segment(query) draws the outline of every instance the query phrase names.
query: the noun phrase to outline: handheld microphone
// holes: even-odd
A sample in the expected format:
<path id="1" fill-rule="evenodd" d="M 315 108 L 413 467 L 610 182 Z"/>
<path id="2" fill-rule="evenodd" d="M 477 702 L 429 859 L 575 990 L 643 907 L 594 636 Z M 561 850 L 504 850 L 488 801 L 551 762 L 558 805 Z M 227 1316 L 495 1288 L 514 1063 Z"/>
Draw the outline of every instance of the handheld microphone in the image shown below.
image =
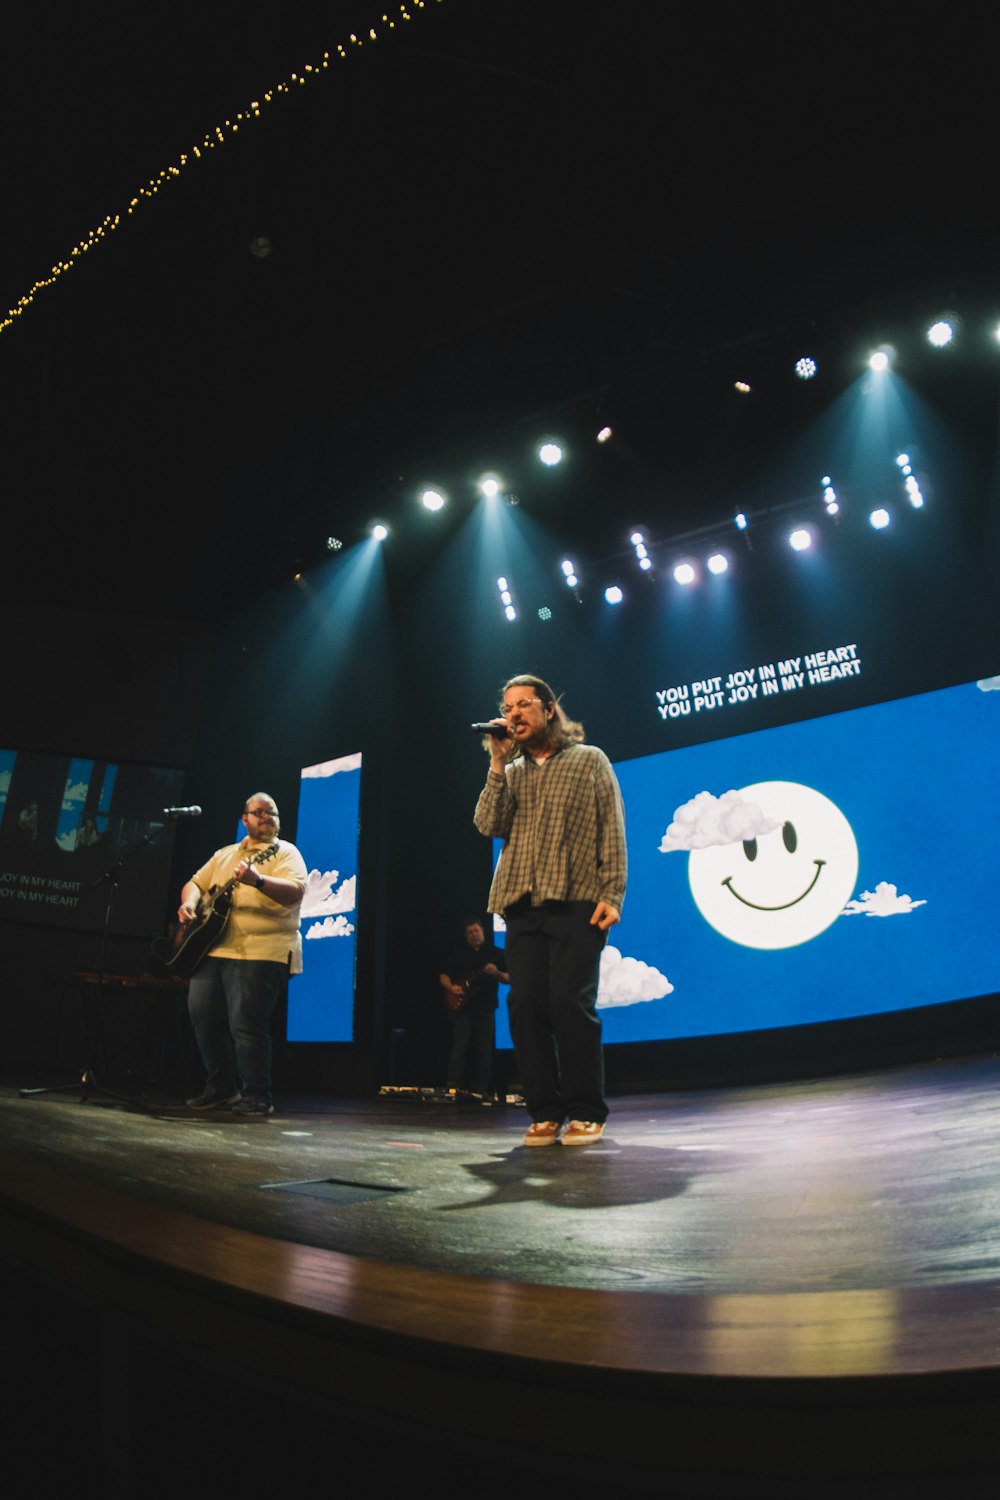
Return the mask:
<path id="1" fill-rule="evenodd" d="M 481 735 L 490 735 L 497 738 L 509 738 L 509 730 L 505 723 L 498 724 L 494 722 L 477 722 L 470 725 L 471 732 Z"/>
<path id="2" fill-rule="evenodd" d="M 169 807 L 163 809 L 163 816 L 169 820 L 173 821 L 183 817 L 198 817 L 202 815 L 202 808 L 196 804 L 195 806 Z"/>

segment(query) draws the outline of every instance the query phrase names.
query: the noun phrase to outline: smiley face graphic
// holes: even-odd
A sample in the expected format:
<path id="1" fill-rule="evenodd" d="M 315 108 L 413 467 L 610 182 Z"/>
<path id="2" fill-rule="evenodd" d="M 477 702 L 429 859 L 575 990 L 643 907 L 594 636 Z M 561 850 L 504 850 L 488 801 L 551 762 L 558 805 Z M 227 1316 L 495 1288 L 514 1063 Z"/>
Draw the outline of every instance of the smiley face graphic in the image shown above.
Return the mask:
<path id="1" fill-rule="evenodd" d="M 858 872 L 858 847 L 849 822 L 832 800 L 806 785 L 784 781 L 756 783 L 742 788 L 739 795 L 780 825 L 771 832 L 745 841 L 692 850 L 689 860 L 689 883 L 695 903 L 705 920 L 727 939 L 750 948 L 774 950 L 803 944 L 826 930 L 837 918 L 854 891 Z"/>

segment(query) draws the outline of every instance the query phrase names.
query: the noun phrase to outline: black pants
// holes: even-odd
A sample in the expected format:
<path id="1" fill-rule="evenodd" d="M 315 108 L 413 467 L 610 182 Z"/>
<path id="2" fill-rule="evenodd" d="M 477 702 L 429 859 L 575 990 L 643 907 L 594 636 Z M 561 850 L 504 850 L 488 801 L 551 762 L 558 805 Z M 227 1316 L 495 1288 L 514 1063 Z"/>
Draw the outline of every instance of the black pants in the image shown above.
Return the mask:
<path id="1" fill-rule="evenodd" d="M 607 936 L 590 922 L 595 902 L 548 902 L 533 908 L 525 897 L 505 912 L 507 960 L 511 986 L 509 998 L 510 1027 L 528 1111 L 534 1121 L 571 1119 L 603 1122 L 609 1114 L 605 1100 L 601 1023 L 596 1011 L 600 958 Z"/>

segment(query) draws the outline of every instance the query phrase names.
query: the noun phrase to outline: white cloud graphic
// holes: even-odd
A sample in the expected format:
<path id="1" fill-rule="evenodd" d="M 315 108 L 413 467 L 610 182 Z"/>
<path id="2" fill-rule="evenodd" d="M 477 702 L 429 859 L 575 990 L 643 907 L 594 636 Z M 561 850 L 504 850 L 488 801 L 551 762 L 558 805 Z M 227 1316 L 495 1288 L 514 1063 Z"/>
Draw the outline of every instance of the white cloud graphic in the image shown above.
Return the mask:
<path id="1" fill-rule="evenodd" d="M 908 914 L 920 906 L 927 904 L 926 900 L 912 900 L 909 895 L 897 893 L 897 885 L 886 882 L 879 882 L 874 891 L 863 891 L 860 898 L 855 898 L 848 902 L 841 915 L 863 914 L 868 916 L 885 917 L 900 914 Z"/>
<path id="2" fill-rule="evenodd" d="M 676 809 L 673 820 L 667 829 L 659 846 L 661 852 L 687 851 L 737 843 L 767 834 L 780 826 L 780 820 L 765 816 L 758 806 L 745 800 L 740 792 L 729 790 L 719 798 L 704 790 Z"/>
<path id="3" fill-rule="evenodd" d="M 301 909 L 301 918 L 322 917 L 336 913 L 354 910 L 356 903 L 356 876 L 347 877 L 337 890 L 333 890 L 340 873 L 336 870 L 324 872 L 315 869 L 308 872 L 307 885 Z"/>
<path id="4" fill-rule="evenodd" d="M 995 676 L 983 679 L 977 681 L 976 686 L 983 692 L 1000 691 L 1000 676 Z"/>
<path id="5" fill-rule="evenodd" d="M 335 917 L 329 915 L 323 922 L 315 922 L 305 933 L 305 939 L 321 939 L 333 937 L 348 936 L 355 930 L 353 926 L 342 914 Z"/>
<path id="6" fill-rule="evenodd" d="M 597 1005 L 598 1009 L 624 1006 L 659 999 L 674 991 L 674 987 L 665 976 L 653 967 L 637 959 L 623 956 L 615 946 L 607 945 L 601 955 Z"/>
<path id="7" fill-rule="evenodd" d="M 363 755 L 359 752 L 354 754 L 323 762 L 309 767 L 303 768 L 300 774 L 302 779 L 319 779 L 328 777 L 343 771 L 348 771 L 360 769 Z"/>
<path id="8" fill-rule="evenodd" d="M 62 811 L 76 811 L 75 805 L 85 801 L 88 790 L 88 782 L 78 782 L 66 787 L 63 798 Z"/>

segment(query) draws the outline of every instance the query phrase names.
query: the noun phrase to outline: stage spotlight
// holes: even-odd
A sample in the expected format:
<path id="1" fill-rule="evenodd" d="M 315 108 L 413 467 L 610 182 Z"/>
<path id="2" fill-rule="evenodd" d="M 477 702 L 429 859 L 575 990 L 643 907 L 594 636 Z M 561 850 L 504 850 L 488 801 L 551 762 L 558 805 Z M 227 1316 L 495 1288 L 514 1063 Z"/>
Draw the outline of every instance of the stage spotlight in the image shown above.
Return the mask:
<path id="1" fill-rule="evenodd" d="M 911 473 L 905 480 L 904 486 L 911 506 L 916 509 L 924 507 L 924 499 L 918 481 Z"/>
<path id="2" fill-rule="evenodd" d="M 333 536 L 328 536 L 326 540 L 326 547 L 328 551 L 338 551 L 342 549 L 343 543 L 341 539 Z"/>
<path id="3" fill-rule="evenodd" d="M 674 567 L 673 572 L 673 576 L 678 585 L 687 586 L 694 583 L 696 579 L 696 570 L 690 562 L 682 562 Z"/>
<path id="4" fill-rule="evenodd" d="M 600 443 L 605 443 L 612 437 L 612 428 L 609 426 L 605 426 L 596 434 L 596 441 Z M 1000 336 L 1000 330 L 998 330 L 998 336 Z"/>
<path id="5" fill-rule="evenodd" d="M 812 545 L 812 536 L 809 530 L 805 528 L 798 528 L 789 534 L 788 541 L 793 550 L 800 551 L 808 550 Z"/>
<path id="6" fill-rule="evenodd" d="M 372 527 L 371 534 L 373 539 L 380 542 L 386 539 L 388 535 L 388 529 L 383 523 L 377 523 Z"/>
<path id="7" fill-rule="evenodd" d="M 749 384 L 743 381 L 736 381 L 733 386 L 737 392 L 741 394 L 750 394 L 751 388 Z"/>
<path id="8" fill-rule="evenodd" d="M 630 540 L 634 548 L 637 561 L 641 570 L 650 571 L 652 564 L 644 539 L 643 533 L 637 530 L 631 534 Z"/>
<path id="9" fill-rule="evenodd" d="M 887 510 L 883 508 L 878 508 L 869 515 L 869 522 L 874 529 L 885 529 L 890 523 L 890 516 Z"/>
<path id="10" fill-rule="evenodd" d="M 607 587 L 604 594 L 606 602 L 611 605 L 618 605 L 623 601 L 624 595 L 622 589 L 616 585 Z"/>
<path id="11" fill-rule="evenodd" d="M 543 464 L 550 467 L 559 464 L 563 457 L 563 449 L 555 442 L 546 442 L 538 449 L 538 457 Z"/>
<path id="12" fill-rule="evenodd" d="M 951 343 L 955 336 L 955 328 L 951 322 L 941 319 L 933 324 L 928 330 L 927 335 L 928 340 L 934 347 L 941 348 Z"/>
<path id="13" fill-rule="evenodd" d="M 889 369 L 891 362 L 891 357 L 888 349 L 883 348 L 875 351 L 871 354 L 868 362 L 870 367 L 873 372 L 880 373 Z"/>
<path id="14" fill-rule="evenodd" d="M 734 519 L 734 524 L 738 530 L 743 531 L 747 529 L 748 523 L 747 516 L 743 513 L 737 513 Z"/>
<path id="15" fill-rule="evenodd" d="M 481 480 L 479 486 L 482 494 L 488 498 L 494 498 L 499 494 L 501 486 L 499 480 L 494 476 L 487 475 Z"/>
<path id="16" fill-rule="evenodd" d="M 552 617 L 552 612 L 550 608 L 546 606 L 543 606 L 538 609 L 538 618 L 542 621 L 549 621 Z"/>
<path id="17" fill-rule="evenodd" d="M 823 495 L 826 513 L 832 516 L 838 514 L 840 509 L 839 502 L 835 491 L 832 485 L 831 479 L 828 475 L 823 478 L 821 482 L 824 487 L 824 493 Z"/>
<path id="18" fill-rule="evenodd" d="M 431 511 L 437 511 L 443 508 L 446 502 L 444 497 L 439 491 L 432 489 L 427 489 L 422 494 L 420 498 L 424 507 Z"/>
<path id="19" fill-rule="evenodd" d="M 505 615 L 509 622 L 517 618 L 507 578 L 502 576 L 497 579 L 497 585 Z"/>
<path id="20" fill-rule="evenodd" d="M 897 456 L 896 461 L 897 465 L 905 472 L 911 461 L 909 455 L 905 453 L 901 453 Z"/>
<path id="21" fill-rule="evenodd" d="M 571 561 L 567 559 L 562 562 L 561 566 L 567 586 L 574 588 L 578 586 L 578 579 L 574 565 Z"/>
<path id="22" fill-rule="evenodd" d="M 707 561 L 708 570 L 714 575 L 722 575 L 728 571 L 729 563 L 728 559 L 725 554 L 717 553 L 710 556 Z"/>
<path id="23" fill-rule="evenodd" d="M 816 361 L 810 357 L 802 357 L 795 364 L 795 372 L 798 377 L 803 380 L 808 380 L 813 378 L 817 375 L 818 367 Z"/>

